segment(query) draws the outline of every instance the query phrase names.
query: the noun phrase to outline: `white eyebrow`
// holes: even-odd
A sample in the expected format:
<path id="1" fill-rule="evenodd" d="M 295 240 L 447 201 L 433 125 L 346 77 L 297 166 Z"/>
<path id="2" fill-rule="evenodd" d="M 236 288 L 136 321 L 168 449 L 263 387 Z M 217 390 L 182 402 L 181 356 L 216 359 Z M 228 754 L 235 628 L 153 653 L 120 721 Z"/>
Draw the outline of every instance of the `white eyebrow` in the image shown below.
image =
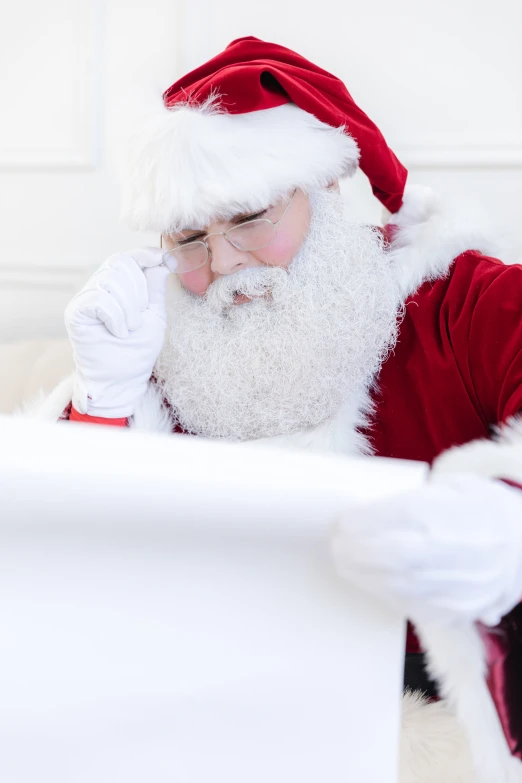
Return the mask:
<path id="1" fill-rule="evenodd" d="M 214 221 L 219 222 L 231 222 L 235 219 L 248 216 L 248 215 L 257 214 L 266 211 L 275 205 L 271 204 L 270 205 L 254 210 L 245 209 L 234 213 L 235 214 L 219 214 L 214 217 Z M 207 227 L 201 227 L 197 228 L 191 227 L 182 227 L 170 232 L 171 235 L 178 233 L 189 232 L 206 234 L 207 230 Z"/>
<path id="2" fill-rule="evenodd" d="M 257 210 L 245 210 L 234 214 L 230 216 L 224 216 L 220 215 L 215 219 L 221 222 L 231 222 L 236 219 L 263 212 L 267 210 L 266 206 L 265 208 Z M 195 228 L 186 227 L 179 229 L 176 233 L 188 232 L 201 233 L 206 233 L 207 227 L 203 228 Z"/>

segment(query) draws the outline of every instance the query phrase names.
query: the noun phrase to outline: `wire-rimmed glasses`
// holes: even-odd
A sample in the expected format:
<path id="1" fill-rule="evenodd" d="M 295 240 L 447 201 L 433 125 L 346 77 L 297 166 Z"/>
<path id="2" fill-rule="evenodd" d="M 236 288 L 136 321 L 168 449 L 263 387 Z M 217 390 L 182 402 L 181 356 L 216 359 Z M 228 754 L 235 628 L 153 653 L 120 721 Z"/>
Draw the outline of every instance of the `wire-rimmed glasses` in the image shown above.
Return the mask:
<path id="1" fill-rule="evenodd" d="M 175 269 L 176 275 L 194 271 L 207 263 L 210 251 L 207 241 L 211 236 L 222 235 L 232 246 L 241 251 L 248 252 L 262 249 L 268 246 L 276 239 L 278 227 L 285 216 L 296 193 L 297 188 L 292 194 L 280 218 L 275 222 L 265 218 L 257 218 L 243 222 L 223 232 L 214 232 L 206 235 L 201 239 L 194 240 L 188 239 L 179 241 L 164 253 L 163 258 L 168 268 L 170 259 L 173 268 L 172 259 L 176 262 Z"/>

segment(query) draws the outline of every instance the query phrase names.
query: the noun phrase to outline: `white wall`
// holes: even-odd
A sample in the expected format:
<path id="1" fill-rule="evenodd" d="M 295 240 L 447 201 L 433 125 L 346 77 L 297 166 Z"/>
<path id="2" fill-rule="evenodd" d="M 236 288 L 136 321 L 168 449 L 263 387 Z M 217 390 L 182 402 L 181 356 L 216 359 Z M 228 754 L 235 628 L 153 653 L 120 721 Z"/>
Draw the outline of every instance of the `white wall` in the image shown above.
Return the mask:
<path id="1" fill-rule="evenodd" d="M 118 250 L 158 241 L 156 236 L 131 234 L 118 224 L 119 200 L 116 163 L 130 119 L 140 101 L 140 85 L 148 85 L 149 92 L 160 92 L 179 70 L 176 37 L 178 10 L 171 0 L 46 0 L 20 0 L 4 13 L 0 30 L 0 104 L 2 111 L 0 134 L 0 340 L 39 333 L 56 335 L 63 333 L 62 314 L 66 304 L 80 284 L 105 257 Z"/>
<path id="2" fill-rule="evenodd" d="M 294 0 L 265 0 L 261 5 L 228 0 L 146 0 L 21 0 L 5 14 L 0 32 L 0 102 L 3 112 L 0 134 L 0 339 L 38 333 L 61 334 L 63 307 L 90 269 L 114 251 L 156 241 L 157 237 L 131 234 L 118 225 L 118 193 L 116 165 L 125 131 L 147 92 L 159 95 L 176 77 L 216 53 L 235 37 L 252 34 L 287 45 L 343 78 L 355 99 L 379 125 L 401 159 L 410 169 L 410 181 L 427 183 L 458 202 L 480 206 L 500 224 L 510 225 L 522 240 L 522 50 L 519 39 L 522 22 L 522 4 L 517 0 L 499 0 L 493 5 L 485 0 L 396 0 L 392 5 L 382 0 L 311 3 Z M 355 212 L 365 219 L 379 220 L 381 212 L 362 175 L 346 187 Z"/>

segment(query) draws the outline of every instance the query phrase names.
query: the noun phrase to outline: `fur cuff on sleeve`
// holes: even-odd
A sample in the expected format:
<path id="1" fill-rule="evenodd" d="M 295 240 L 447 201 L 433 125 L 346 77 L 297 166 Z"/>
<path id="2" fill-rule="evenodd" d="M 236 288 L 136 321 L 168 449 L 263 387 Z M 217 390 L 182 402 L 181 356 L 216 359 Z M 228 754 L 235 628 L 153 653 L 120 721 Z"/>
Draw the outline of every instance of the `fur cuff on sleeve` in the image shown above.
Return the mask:
<path id="1" fill-rule="evenodd" d="M 435 461 L 432 468 L 434 474 L 449 473 L 471 473 L 487 478 L 507 479 L 522 486 L 522 415 L 511 419 L 504 425 L 498 429 L 494 437 L 490 440 L 477 440 L 448 450 L 438 457 Z"/>

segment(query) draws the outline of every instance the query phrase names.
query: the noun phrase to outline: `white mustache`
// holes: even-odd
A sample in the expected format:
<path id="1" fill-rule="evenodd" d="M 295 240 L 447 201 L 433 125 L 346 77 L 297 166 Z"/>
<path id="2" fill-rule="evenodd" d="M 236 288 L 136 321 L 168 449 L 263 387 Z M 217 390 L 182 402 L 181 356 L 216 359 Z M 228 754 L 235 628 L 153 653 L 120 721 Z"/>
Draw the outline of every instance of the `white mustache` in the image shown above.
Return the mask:
<path id="1" fill-rule="evenodd" d="M 211 284 L 205 295 L 205 301 L 212 310 L 220 312 L 227 307 L 232 306 L 235 294 L 243 294 L 252 298 L 261 297 L 270 292 L 274 301 L 283 296 L 288 284 L 288 272 L 278 267 L 263 267 L 248 268 L 219 278 Z"/>

